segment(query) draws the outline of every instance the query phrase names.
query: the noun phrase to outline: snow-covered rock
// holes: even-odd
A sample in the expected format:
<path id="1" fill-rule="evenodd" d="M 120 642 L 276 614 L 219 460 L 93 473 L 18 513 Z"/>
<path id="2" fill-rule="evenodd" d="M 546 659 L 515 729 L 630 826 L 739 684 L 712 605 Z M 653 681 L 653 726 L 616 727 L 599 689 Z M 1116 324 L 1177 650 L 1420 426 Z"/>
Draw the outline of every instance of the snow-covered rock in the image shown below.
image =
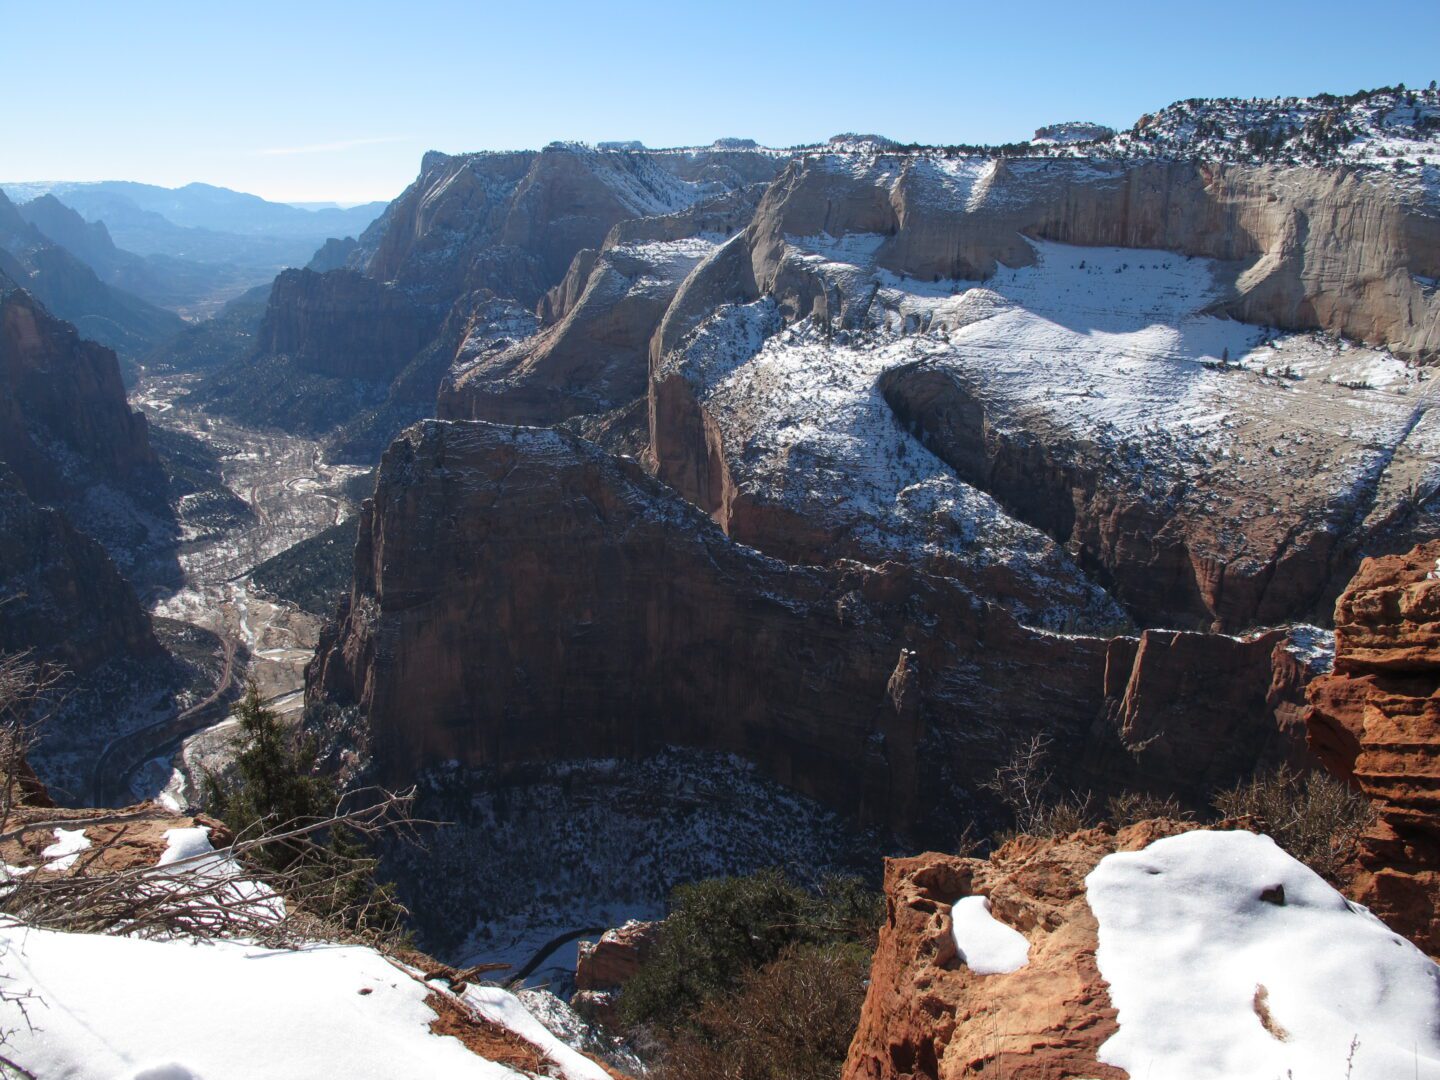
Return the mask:
<path id="1" fill-rule="evenodd" d="M 1195 831 L 1158 840 L 1141 851 L 1109 854 L 1086 879 L 1088 901 L 1099 923 L 1098 964 L 1118 1013 L 1119 1030 L 1100 1047 L 1100 1061 L 1127 1069 L 1131 1076 L 1163 1076 L 1170 1080 L 1260 1080 L 1291 1075 L 1316 1080 L 1392 1080 L 1400 1076 L 1440 1077 L 1440 968 L 1416 948 L 1265 837 L 1246 832 Z"/>

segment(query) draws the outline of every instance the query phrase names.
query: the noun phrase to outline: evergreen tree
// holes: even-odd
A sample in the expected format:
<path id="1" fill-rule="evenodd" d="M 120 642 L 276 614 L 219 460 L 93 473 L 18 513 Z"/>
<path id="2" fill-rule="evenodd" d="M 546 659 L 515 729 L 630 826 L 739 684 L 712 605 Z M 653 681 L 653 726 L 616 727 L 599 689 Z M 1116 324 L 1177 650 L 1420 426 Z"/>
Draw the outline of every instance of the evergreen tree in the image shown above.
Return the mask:
<path id="1" fill-rule="evenodd" d="M 314 741 L 291 731 L 274 711 L 267 708 L 253 680 L 232 712 L 239 723 L 243 748 L 235 760 L 236 778 L 229 784 L 207 769 L 202 778 L 202 801 L 206 810 L 242 836 L 254 836 L 266 831 L 295 829 L 331 818 L 340 794 L 332 781 L 315 773 L 317 754 Z M 358 835 L 340 824 L 295 840 L 274 841 L 253 850 L 257 869 L 287 874 L 287 900 L 322 917 L 333 919 L 350 929 L 393 934 L 400 929 L 404 912 L 395 899 L 393 886 L 375 881 L 376 862 Z"/>

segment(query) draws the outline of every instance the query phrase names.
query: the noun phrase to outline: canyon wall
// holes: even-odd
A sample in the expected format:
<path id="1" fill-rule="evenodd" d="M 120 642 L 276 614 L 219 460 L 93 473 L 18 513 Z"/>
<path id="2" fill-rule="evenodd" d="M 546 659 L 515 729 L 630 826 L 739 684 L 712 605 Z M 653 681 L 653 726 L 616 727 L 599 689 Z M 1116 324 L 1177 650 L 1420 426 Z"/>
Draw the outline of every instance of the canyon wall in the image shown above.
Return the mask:
<path id="1" fill-rule="evenodd" d="M 754 276 L 762 290 L 787 298 L 796 313 L 807 314 L 815 301 L 786 255 L 786 235 L 877 233 L 887 238 L 876 254 L 880 266 L 912 278 L 986 279 L 998 266 L 1024 266 L 1035 258 L 1026 237 L 1083 245 L 1157 249 L 1233 263 L 1238 273 L 1226 309 L 1244 321 L 1294 330 L 1323 329 L 1427 361 L 1440 357 L 1440 297 L 1418 279 L 1440 277 L 1440 217 L 1385 174 L 1346 168 L 1292 168 L 1185 162 L 1146 162 L 879 158 L 870 168 L 819 155 L 792 162 L 763 199 L 750 232 Z"/>
<path id="2" fill-rule="evenodd" d="M 17 289 L 0 298 L 0 457 L 34 498 L 42 502 L 59 502 L 79 495 L 85 488 L 101 483 L 141 492 L 161 482 L 158 460 L 150 446 L 145 418 L 129 409 L 114 352 L 80 337 L 74 328 L 54 318 L 27 292 Z"/>
<path id="3" fill-rule="evenodd" d="M 348 268 L 318 273 L 308 269 L 282 271 L 275 280 L 255 344 L 260 353 L 290 356 L 300 369 L 322 375 L 385 382 L 392 380 L 435 331 L 432 320 L 399 289 L 379 283 Z"/>
<path id="4" fill-rule="evenodd" d="M 646 754 L 671 743 L 739 753 L 783 783 L 862 819 L 943 836 L 984 806 L 978 787 L 1032 734 L 1052 738 L 1062 784 L 1098 792 L 1147 787 L 1203 802 L 1211 786 L 1288 753 L 1268 698 L 1274 637 L 1115 642 L 1034 631 L 950 579 L 897 564 L 813 567 L 784 564 L 729 540 L 707 517 L 630 462 L 559 431 L 433 420 L 409 429 L 387 452 L 360 521 L 353 591 L 338 622 L 327 627 L 307 676 L 307 700 L 324 720 L 331 749 L 395 784 L 445 760 L 470 765 Z M 1172 714 L 1164 686 L 1183 689 L 1188 712 Z M 1225 694 L 1203 693 L 1207 674 L 1227 677 Z"/>
<path id="5" fill-rule="evenodd" d="M 736 368 L 797 320 L 810 318 L 829 349 L 859 358 L 883 334 L 950 334 L 1003 311 L 998 301 L 938 303 L 930 297 L 961 293 L 998 270 L 1035 264 L 1035 240 L 1078 245 L 1162 250 L 1211 260 L 1211 280 L 1188 317 L 1226 315 L 1259 326 L 1342 334 L 1420 361 L 1434 360 L 1440 340 L 1440 304 L 1427 282 L 1440 260 L 1440 219 L 1395 181 L 1370 171 L 1225 165 L 807 155 L 792 161 L 764 195 L 750 227 L 719 249 L 684 282 L 650 342 L 649 463 L 657 475 L 714 516 L 730 535 L 783 558 L 821 561 L 842 555 L 874 560 L 835 539 L 857 530 L 844 516 L 830 526 L 816 512 L 795 513 L 754 464 L 760 439 L 726 411 Z M 1187 442 L 1158 409 L 1112 439 L 1063 411 L 998 384 L 991 369 L 958 347 L 950 357 L 893 363 L 876 383 L 894 417 L 963 481 L 995 499 L 1011 517 L 1048 535 L 1142 625 L 1237 631 L 1297 619 L 1322 618 L 1364 551 L 1389 550 L 1417 516 L 1435 515 L 1435 398 L 1420 373 L 1410 399 L 1398 397 L 1393 430 L 1364 432 L 1364 406 L 1336 388 L 1330 401 L 1281 403 L 1285 391 L 1322 397 L 1323 385 L 1256 371 L 1270 388 L 1218 403 L 1236 414 L 1221 442 Z M 1303 428 L 1310 462 L 1289 461 L 1271 421 L 1278 408 L 1316 413 Z M 1109 385 L 1065 388 L 1064 393 L 1103 398 L 1128 392 Z M 1176 372 L 1172 402 L 1192 392 L 1189 374 Z M 1355 460 L 1353 477 L 1332 473 L 1328 463 Z M 1222 368 L 1229 355 L 1217 346 L 1209 365 Z M 761 312 L 770 303 L 773 322 L 740 312 Z M 794 455 L 768 471 L 796 468 Z"/>

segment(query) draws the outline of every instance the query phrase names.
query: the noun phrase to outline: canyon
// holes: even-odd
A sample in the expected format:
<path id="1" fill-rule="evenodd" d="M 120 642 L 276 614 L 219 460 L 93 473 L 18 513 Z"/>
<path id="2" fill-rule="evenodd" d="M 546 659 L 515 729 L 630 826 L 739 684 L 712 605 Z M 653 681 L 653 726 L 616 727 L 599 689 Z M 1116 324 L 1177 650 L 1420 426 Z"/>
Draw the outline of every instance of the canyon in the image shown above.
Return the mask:
<path id="1" fill-rule="evenodd" d="M 60 801 L 108 805 L 158 798 L 176 813 L 198 810 L 205 776 L 234 767 L 233 701 L 248 682 L 342 790 L 414 790 L 427 850 L 381 845 L 422 945 L 458 969 L 493 961 L 566 992 L 609 1020 L 675 885 L 796 861 L 813 876 L 855 871 L 884 891 L 887 911 L 845 1077 L 1120 1076 L 1124 1023 L 1087 880 L 1168 852 L 1198 827 L 1245 846 L 1255 822 L 1213 820 L 1216 794 L 1278 769 L 1328 772 L 1368 798 L 1376 813 L 1336 885 L 1426 955 L 1440 953 L 1434 740 L 1440 569 L 1440 184 L 1437 91 L 1379 91 L 1355 101 L 1179 102 L 1124 130 L 1059 124 L 1020 148 L 910 147 L 863 135 L 780 151 L 733 140 L 675 150 L 556 142 L 536 151 L 424 154 L 416 180 L 382 210 L 327 218 L 357 226 L 244 293 L 254 265 L 211 276 L 128 253 L 58 188 L 0 212 L 0 649 L 65 669 L 73 695 L 29 760 Z M 1000 781 L 1026 761 L 1049 804 L 1097 810 L 1129 798 L 1167 816 L 1016 838 L 1024 810 Z M 992 975 L 966 961 L 951 910 L 980 897 L 993 918 L 1029 940 L 1028 967 Z M 1341 904 L 1309 870 L 1282 866 L 1318 909 Z M 578 947 L 575 939 L 633 918 L 657 920 Z M 943 854 L 975 840 L 986 857 Z"/>

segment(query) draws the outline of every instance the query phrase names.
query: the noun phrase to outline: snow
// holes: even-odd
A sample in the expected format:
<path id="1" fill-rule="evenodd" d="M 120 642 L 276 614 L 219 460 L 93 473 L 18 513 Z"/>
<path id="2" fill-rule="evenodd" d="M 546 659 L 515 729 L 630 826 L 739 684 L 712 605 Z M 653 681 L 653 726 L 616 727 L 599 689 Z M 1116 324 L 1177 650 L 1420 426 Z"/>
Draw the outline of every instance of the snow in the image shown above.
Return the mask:
<path id="1" fill-rule="evenodd" d="M 316 945 L 288 952 L 235 942 L 145 941 L 111 936 L 68 934 L 13 925 L 0 928 L 0 942 L 9 993 L 29 993 L 24 1015 L 12 1000 L 0 1005 L 0 1025 L 11 1032 L 5 1053 L 35 1075 L 80 1080 L 133 1080 L 161 1076 L 178 1080 L 242 1080 L 342 1076 L 354 1080 L 389 1080 L 402 1076 L 440 1076 L 494 1080 L 518 1074 L 475 1055 L 454 1038 L 432 1035 L 427 1027 L 436 1014 L 423 1002 L 430 989 L 371 949 Z M 571 1073 L 575 1080 L 591 1080 L 589 1073 Z"/>
<path id="2" fill-rule="evenodd" d="M 1440 967 L 1361 907 L 1348 902 L 1328 884 L 1265 837 L 1246 832 L 1195 831 L 1157 841 L 1142 851 L 1108 855 L 1087 878 L 1087 899 L 1099 923 L 1098 965 L 1118 1014 L 1119 1030 L 1100 1047 L 1100 1060 L 1139 1075 L 1181 1080 L 1268 1080 L 1289 1076 L 1311 1080 L 1393 1080 L 1398 1077 L 1440 1078 Z M 1277 886 L 1283 888 L 1283 904 L 1261 898 Z"/>
<path id="3" fill-rule="evenodd" d="M 574 1049 L 557 1037 L 529 1011 L 515 995 L 499 987 L 471 985 L 467 988 L 463 996 L 465 1001 L 476 1009 L 485 1018 L 503 1026 L 533 1044 L 559 1065 L 569 1080 L 611 1080 L 609 1074 L 597 1063 Z"/>
<path id="4" fill-rule="evenodd" d="M 174 867 L 173 874 L 183 874 L 209 880 L 221 885 L 219 895 L 228 897 L 245 906 L 254 917 L 277 922 L 287 915 L 284 900 L 267 885 L 248 876 L 227 849 L 216 852 L 210 843 L 208 826 L 167 829 L 165 835 L 167 846 L 157 863 L 157 867 Z M 179 883 L 178 879 L 157 875 L 161 888 L 172 888 Z"/>
<path id="5" fill-rule="evenodd" d="M 1335 631 L 1308 625 L 1297 625 L 1288 628 L 1286 638 L 1281 644 L 1282 648 L 1315 675 L 1326 674 L 1333 669 L 1335 650 Z"/>
<path id="6" fill-rule="evenodd" d="M 166 866 L 180 861 L 194 858 L 214 850 L 209 838 L 211 829 L 204 826 L 167 829 L 164 834 L 167 846 L 157 863 L 158 866 Z"/>
<path id="7" fill-rule="evenodd" d="M 1031 242 L 1031 265 L 999 268 L 987 282 L 917 281 L 876 266 L 886 238 L 873 234 L 787 236 L 787 260 L 822 279 L 839 297 L 845 328 L 829 332 L 809 318 L 783 328 L 772 300 L 720 308 L 665 363 L 697 383 L 697 396 L 720 426 L 732 480 L 745 499 L 781 505 L 843 543 L 847 555 L 868 561 L 902 557 L 952 565 L 999 564 L 1049 598 L 1049 607 L 1011 605 L 1024 622 L 1039 626 L 1073 625 L 1067 613 L 1081 609 L 1106 624 L 1104 605 L 1087 599 L 1073 583 L 1084 579 L 1043 534 L 1010 517 L 990 495 L 965 483 L 899 420 L 879 388 L 882 375 L 911 364 L 946 376 L 983 410 L 987 436 L 1048 444 L 1058 462 L 1082 454 L 1142 497 L 1171 504 L 1211 555 L 1226 561 L 1271 557 L 1272 540 L 1299 514 L 1323 515 L 1341 529 L 1358 507 L 1372 503 L 1381 518 L 1411 489 L 1440 483 L 1440 424 L 1435 381 L 1386 352 L 1315 334 L 1287 334 L 1213 315 L 1232 287 L 1233 266 L 1161 251 Z M 1277 522 L 1268 529 L 1226 528 L 1252 521 Z"/>
<path id="8" fill-rule="evenodd" d="M 973 972 L 983 975 L 1011 973 L 1028 964 L 1029 941 L 1020 932 L 996 919 L 991 912 L 989 897 L 976 895 L 961 898 L 951 907 L 952 933 L 961 958 Z"/>
<path id="9" fill-rule="evenodd" d="M 43 850 L 40 855 L 47 860 L 47 868 L 54 871 L 63 871 L 72 867 L 81 853 L 92 846 L 91 841 L 85 836 L 84 829 L 68 830 L 57 827 L 54 831 L 55 842 Z"/>

